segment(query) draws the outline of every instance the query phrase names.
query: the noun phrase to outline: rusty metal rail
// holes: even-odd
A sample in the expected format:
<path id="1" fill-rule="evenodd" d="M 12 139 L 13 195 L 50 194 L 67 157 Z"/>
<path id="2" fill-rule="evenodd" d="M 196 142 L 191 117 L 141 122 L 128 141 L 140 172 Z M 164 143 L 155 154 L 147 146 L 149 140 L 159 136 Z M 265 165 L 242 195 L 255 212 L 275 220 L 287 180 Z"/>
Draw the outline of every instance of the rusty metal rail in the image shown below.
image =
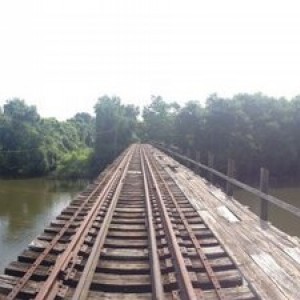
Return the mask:
<path id="1" fill-rule="evenodd" d="M 221 285 L 215 273 L 208 260 L 206 255 L 201 246 L 199 241 L 193 231 L 190 227 L 188 221 L 183 212 L 180 206 L 177 202 L 170 188 L 165 180 L 159 171 L 156 161 L 152 158 L 152 173 L 156 172 L 159 181 L 165 190 L 167 195 L 169 196 L 180 217 L 185 228 L 188 233 L 189 237 L 193 244 L 209 278 L 212 283 L 215 290 L 219 299 L 227 299 L 227 298 L 221 288 Z M 204 299 L 204 295 L 198 291 L 198 298 Z M 157 191 L 158 189 L 158 184 L 156 180 Z M 150 163 L 148 168 L 151 168 Z M 167 214 L 167 211 L 164 212 Z"/>
<path id="2" fill-rule="evenodd" d="M 22 289 L 31 278 L 38 267 L 42 263 L 45 258 L 53 249 L 60 239 L 70 227 L 74 222 L 76 218 L 93 197 L 100 191 L 101 192 L 98 198 L 101 199 L 106 190 L 102 191 L 103 186 L 106 185 L 105 187 L 108 189 L 115 178 L 117 173 L 118 168 L 121 168 L 123 164 L 127 161 L 130 151 L 128 151 L 125 155 L 122 161 L 116 165 L 119 167 L 111 169 L 105 176 L 98 185 L 91 193 L 82 203 L 75 212 L 58 233 L 32 265 L 29 269 L 24 275 L 17 283 L 12 291 L 7 295 L 7 299 L 15 299 L 18 295 Z M 63 269 L 62 265 L 67 261 L 66 256 L 72 255 L 72 250 L 67 249 L 61 257 L 59 261 L 55 264 L 48 279 L 44 287 L 39 292 L 43 294 L 49 292 L 49 287 L 47 284 L 49 281 L 52 285 L 55 281 L 55 279 Z M 84 221 L 81 226 L 76 235 L 79 236 L 88 223 L 89 215 Z M 95 201 L 94 208 L 90 211 L 90 216 L 92 215 L 92 211 L 96 210 L 99 203 Z M 74 246 L 78 239 L 74 238 L 69 248 Z M 38 294 L 37 298 L 43 299 Z M 108 183 L 105 181 L 109 180 Z"/>
<path id="3" fill-rule="evenodd" d="M 128 169 L 131 156 L 126 163 L 125 167 L 123 169 L 122 176 L 119 178 L 115 188 L 113 196 L 109 205 L 108 211 L 103 220 L 102 225 L 98 234 L 95 241 L 81 277 L 78 283 L 74 294 L 72 299 L 86 299 L 91 285 L 93 276 L 95 272 L 97 265 L 98 259 L 100 256 L 109 227 L 111 223 L 114 211 L 122 189 L 124 183 L 124 179 L 127 174 Z"/>
<path id="4" fill-rule="evenodd" d="M 149 183 L 149 175 L 146 169 L 145 163 L 146 158 L 143 150 L 141 152 L 141 165 L 142 169 L 144 186 L 145 194 L 145 199 L 147 218 L 147 223 L 149 236 L 150 254 L 151 267 L 152 289 L 153 299 L 162 300 L 166 297 L 164 297 L 163 284 L 161 274 L 159 257 L 154 224 L 153 223 L 154 218 L 153 216 L 153 212 L 151 204 L 151 199 Z"/>
<path id="5" fill-rule="evenodd" d="M 100 181 L 85 195 L 66 210 L 58 221 L 60 228 L 52 227 L 41 238 L 46 241 L 45 249 L 40 253 L 31 249 L 24 251 L 19 260 L 7 267 L 6 272 L 11 277 L 12 289 L 0 286 L 0 299 L 4 289 L 8 289 L 5 295 L 9 299 L 124 299 L 180 299 L 257 299 L 255 293 L 251 290 L 233 262 L 213 233 L 203 221 L 179 187 L 162 167 L 148 146 L 134 145 L 109 169 Z"/>
<path id="6" fill-rule="evenodd" d="M 177 242 L 176 235 L 173 228 L 161 191 L 153 170 L 150 164 L 149 160 L 146 155 L 145 159 L 146 159 L 148 170 L 150 174 L 158 199 L 159 206 L 162 212 L 163 221 L 170 248 L 175 265 L 176 275 L 178 279 L 179 285 L 181 292 L 181 296 L 185 299 L 197 299 L 196 293 L 193 287 L 182 253 L 181 253 L 179 244 Z"/>

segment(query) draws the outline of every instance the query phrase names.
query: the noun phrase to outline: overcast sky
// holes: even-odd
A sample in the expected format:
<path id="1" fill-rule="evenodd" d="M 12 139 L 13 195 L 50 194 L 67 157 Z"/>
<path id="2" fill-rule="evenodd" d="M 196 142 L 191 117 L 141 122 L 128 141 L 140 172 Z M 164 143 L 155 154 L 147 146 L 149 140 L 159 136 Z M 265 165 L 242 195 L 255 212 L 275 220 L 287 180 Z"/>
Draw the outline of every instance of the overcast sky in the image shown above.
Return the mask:
<path id="1" fill-rule="evenodd" d="M 299 1 L 271 1 L 261 0 L 243 1 L 239 0 L 209 1 L 119 0 L 97 0 L 75 1 L 54 0 L 48 1 L 38 0 L 0 1 L 0 104 L 13 97 L 19 97 L 26 100 L 28 104 L 36 104 L 42 116 L 54 116 L 60 119 L 68 118 L 80 111 L 92 112 L 97 98 L 104 94 L 120 96 L 124 102 L 141 105 L 149 103 L 151 95 L 160 95 L 167 100 L 175 100 L 181 103 L 193 99 L 204 101 L 208 95 L 215 92 L 222 96 L 229 96 L 241 92 L 253 93 L 259 91 L 272 96 L 283 96 L 290 98 L 300 93 L 300 12 Z"/>

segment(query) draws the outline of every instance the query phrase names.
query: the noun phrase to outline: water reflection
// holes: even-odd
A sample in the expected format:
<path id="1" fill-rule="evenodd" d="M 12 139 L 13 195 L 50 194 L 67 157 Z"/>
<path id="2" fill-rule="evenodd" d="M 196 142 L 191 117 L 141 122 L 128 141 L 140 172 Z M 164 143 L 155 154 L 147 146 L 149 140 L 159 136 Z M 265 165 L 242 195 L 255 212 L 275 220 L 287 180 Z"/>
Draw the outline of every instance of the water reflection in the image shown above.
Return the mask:
<path id="1" fill-rule="evenodd" d="M 78 181 L 74 182 L 42 179 L 30 179 L 28 180 L 0 180 L 0 269 L 0 273 L 8 262 L 14 260 L 17 256 L 43 229 L 65 207 L 66 207 L 74 195 L 79 191 L 83 189 L 86 183 Z"/>

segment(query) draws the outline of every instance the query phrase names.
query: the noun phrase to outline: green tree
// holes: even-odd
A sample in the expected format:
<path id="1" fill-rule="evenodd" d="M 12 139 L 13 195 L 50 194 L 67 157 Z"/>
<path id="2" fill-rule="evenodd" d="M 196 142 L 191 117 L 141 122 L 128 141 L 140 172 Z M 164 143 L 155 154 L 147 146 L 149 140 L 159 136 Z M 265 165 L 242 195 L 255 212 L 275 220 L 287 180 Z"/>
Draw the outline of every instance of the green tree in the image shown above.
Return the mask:
<path id="1" fill-rule="evenodd" d="M 143 115 L 144 129 L 145 130 L 144 137 L 147 141 L 151 141 L 162 142 L 169 144 L 173 143 L 175 135 L 174 127 L 175 123 L 175 119 L 180 107 L 177 103 L 168 103 L 163 100 L 161 96 L 152 96 L 150 105 L 146 106 L 143 111 Z"/>
<path id="2" fill-rule="evenodd" d="M 86 148 L 91 147 L 93 140 L 93 136 L 94 129 L 92 117 L 85 113 L 79 114 L 69 121 L 60 122 L 53 118 L 44 119 L 40 117 L 35 107 L 28 105 L 22 100 L 16 98 L 8 101 L 0 111 L 0 170 L 1 176 L 37 176 L 47 174 L 53 171 L 64 162 L 71 161 L 64 158 L 67 153 L 72 153 L 72 160 L 77 158 L 82 162 L 85 153 L 86 161 L 90 159 L 90 151 Z"/>
<path id="3" fill-rule="evenodd" d="M 90 115 L 90 114 L 83 112 L 79 113 L 78 113 L 72 118 L 69 121 L 75 125 L 79 134 L 80 139 L 83 143 L 89 147 L 93 147 L 94 146 L 95 138 L 95 118 Z"/>
<path id="4" fill-rule="evenodd" d="M 95 159 L 96 163 L 95 165 L 97 169 L 95 172 L 97 172 L 101 169 L 108 163 L 109 163 L 123 150 L 134 140 L 138 113 L 138 108 L 131 105 L 122 105 L 120 98 L 116 97 L 101 96 L 95 106 L 96 118 Z"/>
<path id="5" fill-rule="evenodd" d="M 4 116 L 10 119 L 15 122 L 19 123 L 20 122 L 32 123 L 33 124 L 39 121 L 40 117 L 37 111 L 35 106 L 30 106 L 26 105 L 25 101 L 17 98 L 13 98 L 12 100 L 7 101 L 7 102 L 4 106 Z"/>
<path id="6" fill-rule="evenodd" d="M 174 143 L 178 146 L 185 151 L 188 149 L 199 150 L 202 152 L 204 151 L 205 140 L 204 130 L 205 122 L 204 110 L 203 109 L 198 101 L 189 101 L 179 111 L 176 116 L 174 125 L 175 131 Z"/>

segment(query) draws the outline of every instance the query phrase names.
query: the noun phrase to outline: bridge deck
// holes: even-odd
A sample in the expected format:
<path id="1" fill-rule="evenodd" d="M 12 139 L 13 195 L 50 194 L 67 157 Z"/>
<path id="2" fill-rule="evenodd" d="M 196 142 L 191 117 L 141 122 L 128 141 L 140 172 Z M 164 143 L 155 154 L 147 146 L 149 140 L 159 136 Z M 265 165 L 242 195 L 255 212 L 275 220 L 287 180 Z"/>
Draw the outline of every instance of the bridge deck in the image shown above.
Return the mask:
<path id="1" fill-rule="evenodd" d="M 261 223 L 257 217 L 233 198 L 228 198 L 224 193 L 158 150 L 149 147 L 135 145 L 131 147 L 103 172 L 99 178 L 77 197 L 70 204 L 19 257 L 6 268 L 6 275 L 0 275 L 0 299 L 177 299 L 237 299 L 241 300 L 260 299 L 300 299 L 300 252 L 298 239 L 290 237 L 266 223 Z"/>
<path id="2" fill-rule="evenodd" d="M 300 243 L 298 237 L 292 237 L 279 230 L 270 224 L 262 221 L 253 213 L 247 208 L 239 203 L 236 199 L 229 197 L 219 189 L 212 185 L 189 169 L 180 164 L 160 151 L 156 150 L 155 155 L 160 162 L 171 176 L 181 188 L 202 218 L 222 243 L 235 262 L 246 279 L 250 282 L 261 298 L 266 299 L 300 299 Z"/>

